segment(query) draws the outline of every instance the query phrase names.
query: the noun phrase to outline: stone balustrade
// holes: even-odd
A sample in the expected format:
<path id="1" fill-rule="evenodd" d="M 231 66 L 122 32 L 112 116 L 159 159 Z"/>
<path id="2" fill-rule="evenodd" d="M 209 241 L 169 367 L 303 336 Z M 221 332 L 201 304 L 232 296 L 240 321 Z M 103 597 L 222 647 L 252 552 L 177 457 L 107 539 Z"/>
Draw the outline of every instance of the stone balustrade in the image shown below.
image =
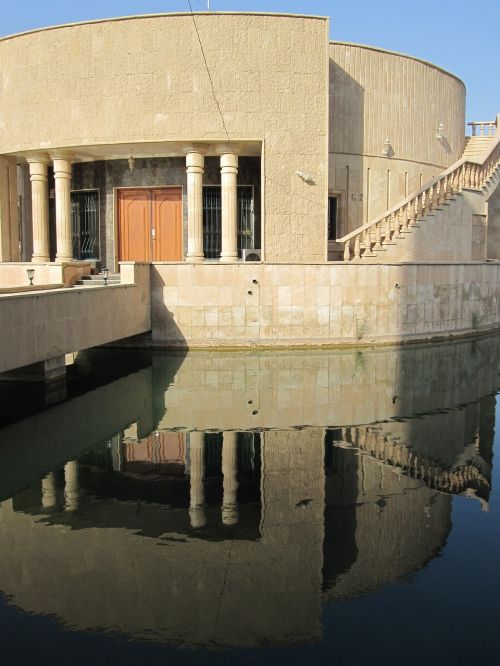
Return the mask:
<path id="1" fill-rule="evenodd" d="M 462 190 L 474 190 L 479 191 L 486 186 L 493 175 L 500 166 L 500 135 L 494 142 L 490 150 L 481 161 L 463 157 L 438 176 L 429 181 L 417 191 L 378 217 L 336 241 L 344 245 L 343 261 L 361 261 L 366 257 L 375 257 L 380 252 L 395 244 L 396 240 L 411 232 L 413 227 L 418 226 L 420 220 L 435 209 L 439 208 Z"/>
<path id="2" fill-rule="evenodd" d="M 467 123 L 468 126 L 471 127 L 471 136 L 478 136 L 491 137 L 495 136 L 497 127 L 497 120 L 493 121 L 475 121 Z"/>

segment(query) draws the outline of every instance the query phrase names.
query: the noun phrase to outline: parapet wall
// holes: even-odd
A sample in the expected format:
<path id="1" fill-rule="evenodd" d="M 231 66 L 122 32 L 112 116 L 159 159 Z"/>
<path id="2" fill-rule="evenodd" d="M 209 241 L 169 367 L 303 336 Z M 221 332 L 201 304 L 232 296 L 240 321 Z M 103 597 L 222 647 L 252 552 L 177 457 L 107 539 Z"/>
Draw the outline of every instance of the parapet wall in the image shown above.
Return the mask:
<path id="1" fill-rule="evenodd" d="M 447 337 L 497 329 L 500 324 L 500 302 L 497 297 L 500 274 L 500 263 L 429 263 L 414 264 L 377 264 L 367 265 L 341 263 L 328 265 L 253 264 L 154 264 L 151 269 L 152 331 L 154 344 L 173 348 L 198 347 L 317 346 L 384 343 Z"/>

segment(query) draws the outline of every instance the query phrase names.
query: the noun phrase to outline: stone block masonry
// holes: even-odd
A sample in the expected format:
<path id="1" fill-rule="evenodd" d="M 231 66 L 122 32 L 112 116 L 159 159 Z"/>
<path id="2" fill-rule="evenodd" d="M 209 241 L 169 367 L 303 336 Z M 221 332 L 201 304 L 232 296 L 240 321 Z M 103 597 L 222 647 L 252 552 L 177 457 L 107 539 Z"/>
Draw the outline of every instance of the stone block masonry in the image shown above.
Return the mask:
<path id="1" fill-rule="evenodd" d="M 500 321 L 500 305 L 497 297 L 500 269 L 499 263 L 475 263 L 429 262 L 408 264 L 380 264 L 362 265 L 353 263 L 297 265 L 285 264 L 153 264 L 151 270 L 152 339 L 154 345 L 173 348 L 326 346 L 344 344 L 366 344 L 424 340 L 476 333 L 497 328 Z"/>

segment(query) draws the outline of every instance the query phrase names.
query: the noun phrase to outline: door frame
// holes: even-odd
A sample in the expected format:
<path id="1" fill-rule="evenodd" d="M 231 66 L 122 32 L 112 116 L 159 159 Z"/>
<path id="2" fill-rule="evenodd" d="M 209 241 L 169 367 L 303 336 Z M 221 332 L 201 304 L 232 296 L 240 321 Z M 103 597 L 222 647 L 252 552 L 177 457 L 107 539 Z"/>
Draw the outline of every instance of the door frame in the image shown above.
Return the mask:
<path id="1" fill-rule="evenodd" d="M 182 184 L 176 185 L 168 184 L 170 185 L 149 185 L 127 186 L 113 186 L 113 227 L 114 263 L 113 272 L 118 272 L 119 268 L 118 249 L 119 249 L 118 236 L 118 197 L 119 191 L 140 190 L 152 190 L 181 189 L 181 200 L 180 198 L 181 207 L 181 262 L 184 261 L 185 254 L 184 251 L 184 187 Z M 160 262 L 163 263 L 180 263 L 178 262 Z"/>

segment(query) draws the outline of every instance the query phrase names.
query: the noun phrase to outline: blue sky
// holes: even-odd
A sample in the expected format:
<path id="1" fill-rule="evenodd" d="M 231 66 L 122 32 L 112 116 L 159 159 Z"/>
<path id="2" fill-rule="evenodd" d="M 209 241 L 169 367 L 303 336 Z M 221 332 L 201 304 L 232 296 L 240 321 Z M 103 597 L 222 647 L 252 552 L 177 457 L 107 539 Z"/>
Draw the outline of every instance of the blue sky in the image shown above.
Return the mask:
<path id="1" fill-rule="evenodd" d="M 467 120 L 492 120 L 500 109 L 500 71 L 498 53 L 500 30 L 500 2 L 495 0 L 479 5 L 461 0 L 315 0 L 304 1 L 256 0 L 211 0 L 211 9 L 215 11 L 260 11 L 315 14 L 331 17 L 331 39 L 369 44 L 414 55 L 430 61 L 458 75 L 467 85 Z M 86 0 L 78 2 L 65 0 L 1 0 L 0 34 L 4 35 L 54 24 L 123 15 L 178 11 L 188 11 L 188 0 Z M 206 0 L 190 0 L 194 11 L 206 9 Z"/>

